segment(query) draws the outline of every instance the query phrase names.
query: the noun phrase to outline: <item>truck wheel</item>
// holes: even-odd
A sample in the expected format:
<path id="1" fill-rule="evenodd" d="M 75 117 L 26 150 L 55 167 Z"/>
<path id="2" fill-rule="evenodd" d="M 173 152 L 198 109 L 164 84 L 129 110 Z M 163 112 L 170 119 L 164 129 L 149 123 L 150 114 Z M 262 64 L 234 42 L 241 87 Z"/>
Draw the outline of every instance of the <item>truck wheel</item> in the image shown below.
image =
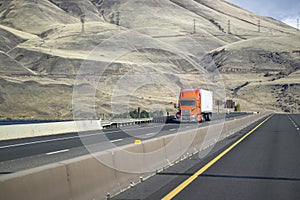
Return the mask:
<path id="1" fill-rule="evenodd" d="M 211 121 L 210 117 L 211 116 L 207 115 L 207 121 Z"/>

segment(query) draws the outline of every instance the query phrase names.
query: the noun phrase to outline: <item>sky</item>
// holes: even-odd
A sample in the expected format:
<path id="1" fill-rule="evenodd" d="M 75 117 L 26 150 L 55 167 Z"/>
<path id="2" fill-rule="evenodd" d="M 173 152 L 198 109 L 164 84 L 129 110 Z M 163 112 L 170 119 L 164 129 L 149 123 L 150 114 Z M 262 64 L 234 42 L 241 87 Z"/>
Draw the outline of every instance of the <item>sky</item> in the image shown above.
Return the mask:
<path id="1" fill-rule="evenodd" d="M 296 28 L 297 28 L 297 21 L 298 17 L 300 20 L 300 0 L 226 0 L 241 7 L 247 10 L 249 10 L 260 15 L 267 16 L 271 17 L 284 22 L 285 23 Z"/>

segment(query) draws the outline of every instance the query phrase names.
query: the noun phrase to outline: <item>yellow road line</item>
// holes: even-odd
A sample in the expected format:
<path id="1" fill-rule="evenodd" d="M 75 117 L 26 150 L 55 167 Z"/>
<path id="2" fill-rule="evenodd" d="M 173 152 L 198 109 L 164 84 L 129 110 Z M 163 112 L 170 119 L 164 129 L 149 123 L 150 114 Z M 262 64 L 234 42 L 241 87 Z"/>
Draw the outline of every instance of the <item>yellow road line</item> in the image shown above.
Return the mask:
<path id="1" fill-rule="evenodd" d="M 161 199 L 164 200 L 169 200 L 173 198 L 174 197 L 191 183 L 200 175 L 203 173 L 210 167 L 214 164 L 231 150 L 247 137 L 258 128 L 272 117 L 274 115 L 271 115 L 246 134 L 241 138 L 225 150 L 208 163 L 194 174 L 187 179 L 174 189 L 163 198 Z"/>

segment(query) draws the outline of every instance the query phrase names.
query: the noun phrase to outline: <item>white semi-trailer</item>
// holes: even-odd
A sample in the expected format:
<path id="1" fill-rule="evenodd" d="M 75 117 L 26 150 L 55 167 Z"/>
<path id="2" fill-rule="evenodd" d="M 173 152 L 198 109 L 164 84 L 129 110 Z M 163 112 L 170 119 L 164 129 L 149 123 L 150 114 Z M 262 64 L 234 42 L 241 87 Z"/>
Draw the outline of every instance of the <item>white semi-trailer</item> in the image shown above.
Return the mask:
<path id="1" fill-rule="evenodd" d="M 209 121 L 211 118 L 213 110 L 213 92 L 208 90 L 202 89 L 182 89 L 179 96 L 178 105 L 174 104 L 174 107 L 179 109 L 176 115 L 176 117 L 177 121 L 182 122 L 196 122 Z"/>

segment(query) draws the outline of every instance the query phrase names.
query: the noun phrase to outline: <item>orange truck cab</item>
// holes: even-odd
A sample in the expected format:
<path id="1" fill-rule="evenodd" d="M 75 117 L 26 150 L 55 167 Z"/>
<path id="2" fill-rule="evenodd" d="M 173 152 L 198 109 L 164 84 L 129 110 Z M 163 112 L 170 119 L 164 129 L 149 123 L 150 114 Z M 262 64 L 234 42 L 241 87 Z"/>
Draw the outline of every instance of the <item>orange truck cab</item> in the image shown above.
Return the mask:
<path id="1" fill-rule="evenodd" d="M 212 91 L 210 91 L 202 89 L 182 89 L 179 96 L 178 105 L 174 104 L 174 107 L 178 109 L 178 111 L 176 114 L 176 121 L 181 122 L 195 122 L 210 121 L 211 119 L 212 114 L 213 110 L 213 95 Z"/>

